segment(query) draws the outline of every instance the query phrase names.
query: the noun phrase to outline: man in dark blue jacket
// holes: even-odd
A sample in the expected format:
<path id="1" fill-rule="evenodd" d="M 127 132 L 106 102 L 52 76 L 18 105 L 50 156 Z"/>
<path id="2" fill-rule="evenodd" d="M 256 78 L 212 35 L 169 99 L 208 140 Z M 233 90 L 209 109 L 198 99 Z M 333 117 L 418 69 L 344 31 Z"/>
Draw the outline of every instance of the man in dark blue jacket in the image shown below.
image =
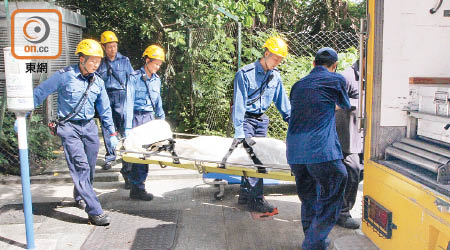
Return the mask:
<path id="1" fill-rule="evenodd" d="M 127 94 L 125 102 L 124 124 L 126 137 L 130 133 L 131 129 L 137 127 L 155 119 L 165 120 L 165 113 L 162 106 L 161 89 L 161 80 L 157 73 L 161 66 L 165 61 L 165 52 L 159 45 L 151 45 L 147 47 L 142 56 L 145 64 L 140 69 L 135 71 L 129 76 L 127 88 Z M 135 199 L 149 201 L 153 200 L 153 195 L 145 190 L 145 182 L 148 175 L 148 165 L 133 163 L 131 166 L 131 170 L 127 177 L 128 177 L 131 189 L 129 195 L 131 199 Z"/>
<path id="2" fill-rule="evenodd" d="M 302 224 L 305 237 L 301 248 L 307 250 L 326 249 L 329 244 L 327 238 L 329 233 L 336 223 L 341 207 L 347 179 L 347 171 L 342 162 L 343 156 L 336 131 L 335 116 L 335 109 L 339 107 L 346 110 L 351 108 L 346 89 L 346 81 L 342 75 L 335 73 L 338 59 L 337 53 L 331 48 L 322 48 L 317 52 L 314 62 L 315 67 L 310 74 L 293 85 L 290 95 L 291 114 L 287 136 L 287 159 L 296 180 L 297 192 L 302 204 L 301 210 Z"/>
<path id="3" fill-rule="evenodd" d="M 37 108 L 52 93 L 58 92 L 58 116 L 59 124 L 57 128 L 57 134 L 61 140 L 69 170 L 74 183 L 74 198 L 78 207 L 84 209 L 88 215 L 89 222 L 95 225 L 104 226 L 108 225 L 111 219 L 103 210 L 93 187 L 93 182 L 98 151 L 100 145 L 97 126 L 93 120 L 94 114 L 96 109 L 105 128 L 105 134 L 109 139 L 114 150 L 118 142 L 117 133 L 112 119 L 110 103 L 103 80 L 95 72 L 100 64 L 103 53 L 101 46 L 96 40 L 84 39 L 78 45 L 75 52 L 79 57 L 79 63 L 61 69 L 34 89 L 34 104 Z"/>
<path id="4" fill-rule="evenodd" d="M 263 57 L 253 63 L 244 66 L 236 73 L 234 84 L 233 115 L 233 120 L 235 131 L 234 140 L 233 144 L 243 142 L 245 138 L 258 137 L 266 137 L 268 132 L 269 118 L 265 113 L 273 102 L 285 121 L 289 121 L 290 109 L 290 104 L 283 85 L 280 73 L 276 68 L 288 54 L 288 48 L 286 43 L 281 37 L 269 37 L 263 46 L 265 50 Z M 263 194 L 263 178 L 242 177 L 238 203 L 248 205 L 251 211 L 262 213 L 266 216 L 272 216 L 278 214 L 278 209 L 265 200 Z"/>
<path id="5" fill-rule="evenodd" d="M 126 96 L 126 85 L 128 76 L 134 71 L 132 67 L 129 58 L 118 52 L 118 39 L 114 32 L 110 31 L 106 31 L 101 34 L 101 39 L 100 41 L 105 52 L 105 56 L 102 60 L 102 62 L 97 71 L 101 76 L 104 82 L 105 86 L 110 102 L 112 115 L 115 127 L 121 136 L 124 136 L 124 104 Z M 116 160 L 116 155 L 107 135 L 105 126 L 102 123 L 102 131 L 106 150 L 105 163 L 102 169 L 107 170 L 112 167 L 112 162 Z M 121 172 L 125 181 L 125 188 L 129 189 L 127 174 L 129 173 L 128 164 L 124 163 Z"/>

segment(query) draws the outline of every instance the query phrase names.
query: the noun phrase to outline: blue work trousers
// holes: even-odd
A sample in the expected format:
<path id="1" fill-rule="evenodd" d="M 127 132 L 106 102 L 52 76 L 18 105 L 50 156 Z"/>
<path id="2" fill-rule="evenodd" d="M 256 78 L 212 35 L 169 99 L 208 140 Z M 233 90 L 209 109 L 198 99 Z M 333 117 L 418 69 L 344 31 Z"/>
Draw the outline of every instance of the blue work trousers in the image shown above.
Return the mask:
<path id="1" fill-rule="evenodd" d="M 251 115 L 246 113 L 244 119 L 243 127 L 244 129 L 244 133 L 246 138 L 251 137 L 266 137 L 268 129 L 269 122 L 269 118 L 265 114 L 259 115 Z M 263 178 L 245 177 L 244 175 L 241 179 L 241 187 L 240 185 L 241 192 L 245 193 L 249 199 L 263 198 Z"/>
<path id="2" fill-rule="evenodd" d="M 141 189 L 145 189 L 145 181 L 147 177 L 148 173 L 148 165 L 146 164 L 139 164 L 133 163 L 131 169 L 131 171 L 128 176 L 131 184 L 132 185 L 136 188 Z M 153 112 L 145 111 L 134 111 L 133 121 L 132 124 L 133 128 L 143 124 L 152 120 L 154 120 L 154 114 Z"/>
<path id="3" fill-rule="evenodd" d="M 61 139 L 67 164 L 74 183 L 74 199 L 77 201 L 83 199 L 86 203 L 86 207 L 85 211 L 90 215 L 99 215 L 103 213 L 101 205 L 93 188 L 93 182 L 97 157 L 100 145 L 97 126 L 92 119 L 85 121 L 70 121 L 60 124 L 57 129 L 57 134 Z"/>
<path id="4" fill-rule="evenodd" d="M 305 236 L 302 246 L 302 250 L 326 250 L 325 240 L 338 219 L 343 201 L 347 177 L 347 171 L 341 159 L 337 160 L 312 164 L 295 164 L 291 165 L 291 169 L 296 181 L 297 193 L 301 201 L 301 217 L 303 229 Z"/>
<path id="5" fill-rule="evenodd" d="M 108 95 L 112 112 L 112 116 L 115 128 L 118 133 L 122 136 L 124 135 L 124 104 L 126 97 L 126 90 L 107 90 Z M 116 155 L 114 149 L 111 145 L 110 139 L 110 135 L 107 129 L 103 126 L 102 122 L 102 131 L 103 137 L 105 144 L 106 153 L 105 158 L 105 162 L 110 162 L 115 161 Z"/>

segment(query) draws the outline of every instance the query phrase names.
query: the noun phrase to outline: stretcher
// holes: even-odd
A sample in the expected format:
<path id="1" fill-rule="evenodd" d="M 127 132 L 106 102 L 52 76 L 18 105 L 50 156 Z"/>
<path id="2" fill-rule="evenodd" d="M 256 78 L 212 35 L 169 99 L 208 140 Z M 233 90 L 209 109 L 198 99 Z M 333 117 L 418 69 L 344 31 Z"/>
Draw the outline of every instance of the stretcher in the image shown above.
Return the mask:
<path id="1" fill-rule="evenodd" d="M 177 152 L 177 145 L 185 141 L 182 137 L 189 137 L 194 138 L 198 135 L 183 134 L 179 133 L 171 133 L 170 138 L 161 138 L 151 139 L 155 143 L 144 144 L 140 150 L 134 150 L 129 147 L 120 146 L 117 152 L 122 158 L 123 162 L 143 164 L 153 164 L 158 165 L 164 168 L 168 166 L 187 169 L 195 170 L 202 174 L 213 173 L 218 173 L 230 175 L 252 177 L 271 179 L 286 181 L 295 181 L 294 176 L 292 176 L 290 167 L 286 164 L 258 164 L 246 162 L 247 163 L 238 163 L 235 161 L 223 161 L 222 156 L 218 159 L 214 159 L 206 157 L 201 158 L 192 156 L 187 153 L 183 155 Z M 218 187 L 218 191 L 214 193 L 214 197 L 219 200 L 223 198 L 224 194 L 224 188 L 228 183 L 224 180 L 207 181 L 204 177 L 204 183 Z M 264 153 L 258 152 L 262 158 Z M 144 131 L 152 131 L 149 128 Z M 205 138 L 209 140 L 214 138 Z M 227 139 L 232 141 L 231 137 Z M 139 145 L 143 144 L 140 141 Z"/>
<path id="2" fill-rule="evenodd" d="M 230 175 L 262 178 L 289 181 L 296 181 L 292 175 L 289 167 L 284 165 L 263 165 L 249 164 L 225 163 L 225 167 L 222 167 L 222 161 L 216 161 L 183 157 L 169 155 L 162 152 L 141 152 L 122 150 L 118 150 L 119 154 L 122 156 L 122 160 L 129 163 L 150 164 L 160 165 L 162 169 L 168 166 L 180 168 L 195 170 L 201 174 L 212 173 L 218 173 Z M 218 186 L 219 190 L 214 193 L 214 197 L 219 200 L 223 198 L 224 194 L 224 187 L 228 184 L 226 180 L 214 181 L 203 180 L 206 184 Z M 177 158 L 179 162 L 174 161 Z"/>

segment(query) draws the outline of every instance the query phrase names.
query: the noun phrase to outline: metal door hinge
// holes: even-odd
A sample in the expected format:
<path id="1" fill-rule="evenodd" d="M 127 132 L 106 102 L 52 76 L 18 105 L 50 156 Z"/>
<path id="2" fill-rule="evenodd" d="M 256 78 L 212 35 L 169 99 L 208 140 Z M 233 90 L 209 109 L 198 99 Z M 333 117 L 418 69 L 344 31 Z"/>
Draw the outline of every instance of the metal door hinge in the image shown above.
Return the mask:
<path id="1" fill-rule="evenodd" d="M 434 203 L 436 204 L 437 208 L 440 212 L 450 213 L 450 203 L 447 202 L 439 198 L 437 198 Z"/>

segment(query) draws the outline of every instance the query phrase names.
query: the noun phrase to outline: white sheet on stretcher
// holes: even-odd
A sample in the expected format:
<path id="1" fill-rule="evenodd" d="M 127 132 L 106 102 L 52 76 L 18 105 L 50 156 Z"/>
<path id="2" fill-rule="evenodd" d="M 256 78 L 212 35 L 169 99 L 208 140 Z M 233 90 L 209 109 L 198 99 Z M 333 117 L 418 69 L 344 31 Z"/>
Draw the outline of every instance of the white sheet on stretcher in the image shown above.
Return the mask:
<path id="1" fill-rule="evenodd" d="M 199 136 L 192 139 L 177 139 L 175 145 L 175 151 L 178 156 L 204 161 L 221 161 L 228 151 L 234 138 L 228 138 L 216 136 Z M 167 122 L 159 120 L 155 120 L 142 125 L 131 130 L 124 143 L 125 151 L 147 152 L 142 146 L 172 138 L 172 133 Z M 271 138 L 260 138 L 256 137 L 252 139 L 256 142 L 252 147 L 256 156 L 265 165 L 274 165 L 272 171 L 277 171 L 275 168 L 289 169 L 286 158 L 286 145 L 283 141 Z M 241 143 L 229 157 L 227 161 L 228 164 L 236 164 L 255 165 Z"/>

